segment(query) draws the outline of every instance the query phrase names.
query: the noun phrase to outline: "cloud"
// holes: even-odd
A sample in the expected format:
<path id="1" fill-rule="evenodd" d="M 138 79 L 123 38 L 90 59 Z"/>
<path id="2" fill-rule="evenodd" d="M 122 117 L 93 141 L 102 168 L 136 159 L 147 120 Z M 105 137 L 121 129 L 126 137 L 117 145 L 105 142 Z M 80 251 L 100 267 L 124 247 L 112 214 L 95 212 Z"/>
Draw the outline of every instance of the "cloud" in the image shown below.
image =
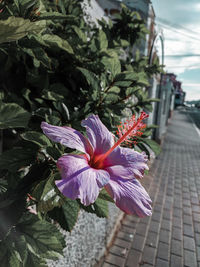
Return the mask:
<path id="1" fill-rule="evenodd" d="M 165 29 L 163 31 L 165 39 L 164 44 L 164 48 L 165 60 L 164 64 L 167 65 L 165 69 L 169 72 L 174 72 L 177 74 L 184 73 L 186 70 L 200 68 L 200 51 L 199 49 L 200 45 L 200 41 L 196 40 L 191 37 L 186 36 L 181 33 L 173 32 L 173 30 Z M 161 51 L 159 42 L 157 42 L 156 44 L 160 55 L 161 55 Z M 197 56 L 192 56 L 192 55 L 196 55 Z"/>
<path id="2" fill-rule="evenodd" d="M 199 99 L 200 101 L 200 86 L 198 89 L 198 87 L 196 88 L 188 86 L 183 85 L 183 89 L 186 93 L 186 100 L 193 100 L 197 99 L 195 100 Z"/>
<path id="3" fill-rule="evenodd" d="M 200 83 L 184 83 L 184 86 L 192 87 L 196 87 L 200 88 Z"/>
<path id="4" fill-rule="evenodd" d="M 177 75 L 177 79 L 181 80 L 184 91 L 186 91 L 186 99 L 200 99 L 200 55 L 200 48 L 200 5 L 199 0 L 184 1 L 184 5 L 182 0 L 167 0 L 169 1 L 152 0 L 155 12 L 157 19 L 157 26 L 163 29 L 164 39 L 164 47 L 166 71 L 175 73 Z M 161 55 L 161 45 L 157 42 L 157 48 L 160 55 Z"/>

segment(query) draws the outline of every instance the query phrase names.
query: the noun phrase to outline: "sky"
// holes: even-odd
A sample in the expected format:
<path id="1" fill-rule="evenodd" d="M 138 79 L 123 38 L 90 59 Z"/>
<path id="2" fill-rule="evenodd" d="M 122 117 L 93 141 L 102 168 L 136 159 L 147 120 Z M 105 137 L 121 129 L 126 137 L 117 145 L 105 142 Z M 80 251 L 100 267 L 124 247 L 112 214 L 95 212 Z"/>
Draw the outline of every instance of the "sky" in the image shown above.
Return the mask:
<path id="1" fill-rule="evenodd" d="M 200 0 L 152 0 L 152 2 L 156 16 L 156 23 L 158 28 L 163 32 L 164 40 L 164 48 L 165 60 L 164 64 L 166 65 L 165 70 L 170 73 L 172 72 L 177 75 L 177 80 L 181 81 L 183 90 L 186 92 L 186 100 L 195 100 L 200 99 Z"/>

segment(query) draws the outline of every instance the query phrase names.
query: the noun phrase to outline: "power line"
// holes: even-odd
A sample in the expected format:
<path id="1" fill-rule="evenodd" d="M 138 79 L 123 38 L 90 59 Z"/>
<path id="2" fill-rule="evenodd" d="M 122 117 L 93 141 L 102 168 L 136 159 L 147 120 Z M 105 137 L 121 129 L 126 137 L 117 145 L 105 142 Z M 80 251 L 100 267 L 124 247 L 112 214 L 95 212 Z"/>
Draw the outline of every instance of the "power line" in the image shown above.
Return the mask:
<path id="1" fill-rule="evenodd" d="M 182 32 L 179 30 L 178 30 L 175 28 L 171 26 L 165 24 L 161 22 L 156 23 L 158 24 L 165 28 L 174 32 L 176 32 L 187 37 L 189 37 L 189 38 L 197 41 L 200 42 L 200 39 L 190 35 L 186 33 Z"/>
<path id="2" fill-rule="evenodd" d="M 182 29 L 186 31 L 191 34 L 194 34 L 195 36 L 200 34 L 200 33 L 192 30 L 177 23 L 169 21 L 169 20 L 161 18 L 162 17 L 157 17 L 156 15 L 156 20 L 158 20 L 162 23 L 166 25 L 171 25 L 171 27 L 173 27 L 177 29 Z"/>
<path id="3" fill-rule="evenodd" d="M 200 69 L 200 65 L 196 65 L 186 66 L 173 66 L 175 65 L 171 66 L 166 65 L 165 68 L 186 68 L 191 69 L 189 68 L 199 67 Z"/>
<path id="4" fill-rule="evenodd" d="M 181 55 L 165 55 L 165 57 L 178 57 L 176 58 L 181 57 L 200 57 L 200 54 L 181 54 L 183 55 L 179 54 Z"/>

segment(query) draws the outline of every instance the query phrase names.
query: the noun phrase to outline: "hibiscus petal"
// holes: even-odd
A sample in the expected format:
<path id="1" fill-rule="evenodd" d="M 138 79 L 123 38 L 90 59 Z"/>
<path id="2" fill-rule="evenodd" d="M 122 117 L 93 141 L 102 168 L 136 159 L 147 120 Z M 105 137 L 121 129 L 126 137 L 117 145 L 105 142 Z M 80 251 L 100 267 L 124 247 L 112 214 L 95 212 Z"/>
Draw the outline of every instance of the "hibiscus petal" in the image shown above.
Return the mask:
<path id="1" fill-rule="evenodd" d="M 111 153 L 105 161 L 104 168 L 106 170 L 112 175 L 121 177 L 129 179 L 138 178 L 142 178 L 144 174 L 144 170 L 148 170 L 148 167 L 146 163 L 148 159 L 145 153 L 140 153 L 131 149 L 122 147 L 118 147 Z"/>
<path id="2" fill-rule="evenodd" d="M 149 216 L 153 213 L 151 211 L 152 209 L 151 205 L 151 200 L 148 194 L 144 188 L 137 179 L 130 180 L 132 181 L 117 177 L 111 177 L 110 181 L 109 182 L 105 187 L 107 191 L 115 201 L 117 206 L 126 213 L 136 215 L 140 217 Z"/>
<path id="3" fill-rule="evenodd" d="M 68 127 L 54 126 L 49 124 L 45 122 L 41 122 L 41 127 L 45 135 L 47 135 L 52 141 L 60 143 L 65 146 L 74 149 L 76 149 L 84 153 L 89 153 L 87 154 L 92 155 L 92 149 L 91 145 L 86 137 L 85 137 L 78 131 L 72 128 Z"/>
<path id="4" fill-rule="evenodd" d="M 87 118 L 88 119 L 83 120 L 81 125 L 85 127 L 86 127 L 87 134 L 88 138 L 94 149 L 94 153 L 98 155 L 107 152 L 114 144 L 114 138 L 111 132 L 109 132 L 109 131 L 101 121 L 97 115 L 92 115 Z"/>
<path id="5" fill-rule="evenodd" d="M 106 184 L 107 184 L 110 178 L 109 174 L 104 170 L 97 170 L 90 167 L 86 158 L 85 155 L 65 155 L 58 159 L 57 165 L 61 173 L 62 180 L 55 181 L 56 185 L 63 195 L 71 199 L 79 198 L 82 204 L 89 205 L 95 201 L 98 196 L 100 189 Z"/>

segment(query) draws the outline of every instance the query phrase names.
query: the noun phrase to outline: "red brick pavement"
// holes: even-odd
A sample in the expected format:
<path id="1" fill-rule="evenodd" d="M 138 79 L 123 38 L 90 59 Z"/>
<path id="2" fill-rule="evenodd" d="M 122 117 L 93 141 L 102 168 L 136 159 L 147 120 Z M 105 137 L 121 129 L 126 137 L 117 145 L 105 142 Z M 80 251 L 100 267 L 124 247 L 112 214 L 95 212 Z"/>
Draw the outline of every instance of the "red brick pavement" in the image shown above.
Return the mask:
<path id="1" fill-rule="evenodd" d="M 200 197 L 200 138 L 194 128 L 191 121 L 188 116 L 184 111 L 176 111 L 168 127 L 168 130 L 163 144 L 161 153 L 154 163 L 148 175 L 143 179 L 143 183 L 150 195 L 153 202 L 153 216 L 141 219 L 127 215 L 123 221 L 119 230 L 103 262 L 98 266 L 105 267 L 119 266 L 122 267 L 177 267 L 181 266 L 194 267 L 200 266 L 200 207 L 199 203 Z"/>

